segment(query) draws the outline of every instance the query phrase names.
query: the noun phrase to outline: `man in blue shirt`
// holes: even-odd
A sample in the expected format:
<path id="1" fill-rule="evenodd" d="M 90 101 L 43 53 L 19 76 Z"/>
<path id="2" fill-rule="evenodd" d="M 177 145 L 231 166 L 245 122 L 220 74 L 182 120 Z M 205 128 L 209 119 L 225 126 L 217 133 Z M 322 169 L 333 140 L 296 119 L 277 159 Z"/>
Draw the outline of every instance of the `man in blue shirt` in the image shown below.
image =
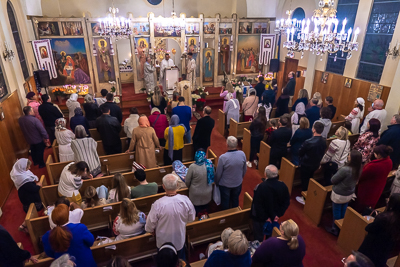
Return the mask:
<path id="1" fill-rule="evenodd" d="M 178 100 L 178 105 L 174 108 L 172 110 L 172 114 L 178 116 L 180 120 L 180 124 L 184 125 L 187 131 L 186 130 L 185 138 L 187 143 L 191 143 L 191 136 L 190 121 L 192 117 L 192 111 L 190 107 L 185 105 L 185 98 L 183 97 L 179 97 Z"/>
<path id="2" fill-rule="evenodd" d="M 318 100 L 313 98 L 310 103 L 311 106 L 312 107 L 306 110 L 306 114 L 310 124 L 310 128 L 312 128 L 315 121 L 319 120 L 320 116 L 320 108 L 316 105 L 318 104 Z"/>

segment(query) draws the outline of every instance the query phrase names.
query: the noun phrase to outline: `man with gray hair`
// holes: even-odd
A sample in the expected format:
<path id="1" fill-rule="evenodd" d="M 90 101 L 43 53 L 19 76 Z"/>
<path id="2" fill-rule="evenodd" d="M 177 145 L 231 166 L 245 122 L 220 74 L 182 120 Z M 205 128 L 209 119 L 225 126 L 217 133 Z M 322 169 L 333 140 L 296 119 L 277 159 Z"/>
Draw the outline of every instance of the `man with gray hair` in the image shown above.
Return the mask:
<path id="1" fill-rule="evenodd" d="M 281 181 L 279 181 L 277 167 L 273 165 L 268 165 L 265 170 L 266 179 L 255 187 L 251 211 L 251 216 L 253 220 L 253 225 L 254 239 L 260 242 L 264 241 L 264 235 L 271 235 L 264 232 L 264 224 L 267 222 L 271 223 L 278 220 L 282 216 L 283 216 L 290 204 L 290 195 L 287 186 Z"/>
<path id="2" fill-rule="evenodd" d="M 239 197 L 242 187 L 242 182 L 244 177 L 247 170 L 246 161 L 246 157 L 243 151 L 237 150 L 237 139 L 233 136 L 229 136 L 227 139 L 227 145 L 228 151 L 219 157 L 218 164 L 215 176 L 215 182 L 219 187 L 221 195 L 221 206 L 222 210 L 237 207 L 239 206 Z"/>
<path id="3" fill-rule="evenodd" d="M 400 116 L 399 114 L 395 114 L 392 118 L 390 122 L 391 125 L 389 125 L 387 130 L 382 133 L 377 145 L 381 145 L 381 144 L 392 147 L 393 151 L 390 155 L 393 165 L 393 169 L 397 169 L 399 165 L 400 161 L 400 137 L 399 139 L 400 133 Z"/>
<path id="4" fill-rule="evenodd" d="M 380 99 L 376 99 L 373 103 L 371 107 L 368 108 L 368 112 L 369 110 L 370 112 L 365 118 L 363 122 L 363 124 L 360 130 L 360 135 L 366 132 L 368 128 L 368 126 L 367 126 L 370 119 L 375 118 L 379 120 L 381 124 L 381 129 L 382 127 L 382 125 L 385 120 L 387 113 L 385 109 L 383 109 L 384 103 L 384 101 Z"/>
<path id="5" fill-rule="evenodd" d="M 168 174 L 163 177 L 163 185 L 166 195 L 153 203 L 150 211 L 147 217 L 145 229 L 148 232 L 156 235 L 156 239 L 157 247 L 160 248 L 164 243 L 171 242 L 178 251 L 179 258 L 185 260 L 185 250 L 184 243 L 185 245 L 186 224 L 194 221 L 196 212 L 194 206 L 187 196 L 183 195 L 177 193 L 178 183 L 178 177 L 173 174 Z"/>

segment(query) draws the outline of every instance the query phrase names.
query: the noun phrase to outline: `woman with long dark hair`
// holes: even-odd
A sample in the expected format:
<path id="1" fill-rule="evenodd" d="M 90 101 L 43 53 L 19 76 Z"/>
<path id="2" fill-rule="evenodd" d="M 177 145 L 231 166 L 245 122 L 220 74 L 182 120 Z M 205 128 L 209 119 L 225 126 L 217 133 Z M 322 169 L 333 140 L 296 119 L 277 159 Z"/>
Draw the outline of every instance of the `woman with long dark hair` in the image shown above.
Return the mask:
<path id="1" fill-rule="evenodd" d="M 342 219 L 344 217 L 348 204 L 351 200 L 355 191 L 355 188 L 361 173 L 362 167 L 362 156 L 360 152 L 356 150 L 352 150 L 347 157 L 348 163 L 340 168 L 336 173 L 331 179 L 332 185 L 333 183 L 331 198 L 332 202 L 332 206 L 333 216 L 334 221 Z M 337 236 L 339 230 L 333 221 L 332 227 L 327 229 L 327 231 Z"/>
<path id="2" fill-rule="evenodd" d="M 368 129 L 366 132 L 360 135 L 356 143 L 354 144 L 353 149 L 355 149 L 359 151 L 362 155 L 363 159 L 363 164 L 367 163 L 369 162 L 375 146 L 379 140 L 380 139 L 379 132 L 381 125 L 380 121 L 379 120 L 374 118 L 375 119 L 370 119 L 367 125 Z"/>
<path id="3" fill-rule="evenodd" d="M 267 124 L 266 111 L 266 109 L 262 106 L 261 105 L 258 109 L 258 114 L 257 116 L 252 122 L 249 129 L 251 133 L 251 147 L 249 161 L 248 160 L 247 165 L 250 169 L 252 167 L 252 163 L 250 162 L 254 160 L 254 162 L 257 166 L 258 162 L 255 158 L 256 154 L 259 152 L 260 148 L 260 144 L 264 137 L 265 132 Z"/>
<path id="4" fill-rule="evenodd" d="M 375 265 L 375 267 L 385 267 L 390 254 L 400 238 L 400 193 L 390 195 L 388 204 L 385 211 L 382 213 L 378 214 L 373 222 L 367 225 L 365 229 L 368 233 L 358 251 L 367 256 Z"/>
<path id="5" fill-rule="evenodd" d="M 389 146 L 383 145 L 379 145 L 374 148 L 373 151 L 375 159 L 371 161 L 367 164 L 364 167 L 358 183 L 356 206 L 355 207 L 358 212 L 362 213 L 367 207 L 375 208 L 376 205 L 383 191 L 386 184 L 388 174 L 392 169 L 392 161 L 389 156 L 394 150 Z"/>
<path id="6" fill-rule="evenodd" d="M 94 242 L 94 238 L 93 236 L 84 224 L 78 223 L 77 224 L 69 223 L 69 207 L 63 203 L 55 207 L 51 214 L 52 221 L 56 224 L 56 227 L 46 233 L 42 239 L 43 244 L 46 255 L 56 259 L 67 253 L 75 258 L 76 267 L 96 267 L 97 265 L 94 260 L 92 253 L 90 249 Z"/>
<path id="7" fill-rule="evenodd" d="M 113 180 L 113 189 L 109 190 L 107 202 L 111 203 L 120 201 L 124 198 L 130 198 L 131 194 L 131 189 L 127 184 L 125 179 L 123 175 L 119 173 L 118 173 L 114 175 Z"/>

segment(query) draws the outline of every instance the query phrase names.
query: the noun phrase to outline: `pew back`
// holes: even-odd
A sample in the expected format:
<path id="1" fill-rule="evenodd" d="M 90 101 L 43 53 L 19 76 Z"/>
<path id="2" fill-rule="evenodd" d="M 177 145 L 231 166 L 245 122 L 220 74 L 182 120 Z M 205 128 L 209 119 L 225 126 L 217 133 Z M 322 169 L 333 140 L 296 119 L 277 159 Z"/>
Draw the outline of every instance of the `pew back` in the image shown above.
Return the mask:
<path id="1" fill-rule="evenodd" d="M 269 164 L 270 160 L 270 154 L 271 148 L 268 144 L 263 141 L 262 141 L 260 145 L 260 151 L 258 155 L 259 156 L 259 160 L 258 169 L 261 175 L 264 177 L 264 173 L 265 169 Z"/>
<path id="2" fill-rule="evenodd" d="M 98 131 L 97 132 L 97 128 L 92 128 L 94 129 L 89 129 L 90 134 L 93 139 L 97 141 L 101 141 L 102 140 L 100 135 Z M 124 132 L 124 128 L 122 124 L 120 135 L 119 135 L 122 139 L 122 137 L 126 137 L 126 133 Z"/>
<path id="3" fill-rule="evenodd" d="M 319 225 L 321 220 L 322 215 L 325 203 L 328 193 L 332 191 L 332 186 L 325 187 L 320 184 L 315 180 L 312 177 L 309 182 L 304 209 L 304 213 L 317 225 Z"/>
<path id="4" fill-rule="evenodd" d="M 332 124 L 330 130 L 328 134 L 328 138 L 329 137 L 335 134 L 335 133 L 339 127 L 344 126 L 345 121 L 343 119 L 342 121 L 332 122 Z"/>
<path id="5" fill-rule="evenodd" d="M 225 136 L 226 117 L 226 114 L 222 111 L 224 110 L 219 109 L 218 112 L 218 132 L 223 136 Z"/>
<path id="6" fill-rule="evenodd" d="M 242 139 L 243 137 L 243 133 L 244 129 L 248 129 L 250 126 L 251 122 L 238 122 L 231 118 L 230 121 L 229 131 L 229 135 L 232 136 L 236 137 L 238 139 Z"/>
<path id="7" fill-rule="evenodd" d="M 296 166 L 290 162 L 287 158 L 283 157 L 282 158 L 281 163 L 281 167 L 279 171 L 279 180 L 285 183 L 285 184 L 288 188 L 289 192 L 290 195 L 293 187 L 293 185 L 294 179 L 296 171 Z"/>
<path id="8" fill-rule="evenodd" d="M 247 161 L 251 160 L 250 159 L 251 143 L 251 135 L 250 130 L 245 128 L 246 129 L 243 129 L 242 149 L 243 152 L 245 153 Z"/>

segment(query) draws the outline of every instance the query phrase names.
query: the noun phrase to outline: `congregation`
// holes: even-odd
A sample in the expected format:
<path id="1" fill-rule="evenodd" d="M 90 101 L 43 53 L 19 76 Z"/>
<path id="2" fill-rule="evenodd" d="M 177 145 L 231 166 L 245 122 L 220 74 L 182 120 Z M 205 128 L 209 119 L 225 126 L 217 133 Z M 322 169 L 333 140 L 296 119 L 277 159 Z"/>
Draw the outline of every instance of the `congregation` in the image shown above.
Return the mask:
<path id="1" fill-rule="evenodd" d="M 24 115 L 19 118 L 19 124 L 31 151 L 31 160 L 23 157 L 16 162 L 10 175 L 26 214 L 32 202 L 39 214 L 48 216 L 50 227 L 42 237 L 43 249 L 46 255 L 55 259 L 51 266 L 97 266 L 90 247 L 119 241 L 148 233 L 155 236 L 158 251 L 154 259 L 155 266 L 189 266 L 186 239 L 187 225 L 198 220 L 206 220 L 211 217 L 214 201 L 222 211 L 240 207 L 239 198 L 244 177 L 249 168 L 258 168 L 260 164 L 260 149 L 262 142 L 270 147 L 269 163 L 262 170 L 265 177 L 254 189 L 249 218 L 251 231 L 227 228 L 221 234 L 221 241 L 209 245 L 200 259 L 207 258 L 203 266 L 301 266 L 306 253 L 306 244 L 294 219 L 280 220 L 289 207 L 291 188 L 279 180 L 282 159 L 287 157 L 300 171 L 301 191 L 308 191 L 311 178 L 319 179 L 323 186 L 332 186 L 331 196 L 333 221 L 325 230 L 336 236 L 341 231 L 334 222 L 344 218 L 349 205 L 362 215 L 371 215 L 383 197 L 388 204 L 366 228 L 367 235 L 359 249 L 341 261 L 346 266 L 383 267 L 397 245 L 400 234 L 397 226 L 400 218 L 400 114 L 394 114 L 387 130 L 383 131 L 381 126 L 387 115 L 383 100 L 377 98 L 364 119 L 365 100 L 360 97 L 356 99 L 351 113 L 343 117 L 343 125 L 334 130 L 336 108 L 330 95 L 323 100 L 318 91 L 310 98 L 306 89 L 300 89 L 297 99 L 293 102 L 296 81 L 294 72 L 289 72 L 289 81 L 278 94 L 277 80 L 266 82 L 261 75 L 254 89 L 249 89 L 243 102 L 239 100 L 231 83 L 222 88 L 220 96 L 224 99 L 223 110 L 226 116 L 225 130 L 229 131 L 231 120 L 250 122 L 250 152 L 248 156 L 240 148 L 239 138 L 231 135 L 226 138 L 226 152 L 213 161 L 207 158 L 215 123 L 210 105 L 205 107 L 192 132 L 193 113 L 184 96 L 174 95 L 174 101 L 167 102 L 157 86 L 151 98 L 151 116 L 140 115 L 137 108 L 131 108 L 129 117 L 123 121 L 121 109 L 113 100 L 113 95 L 103 88 L 100 99 L 87 94 L 83 105 L 77 101 L 78 95 L 74 94 L 67 100 L 68 114 L 65 118 L 58 106 L 52 103 L 49 95 L 42 95 L 42 105 L 34 93 L 27 93 L 28 104 L 23 110 Z M 103 185 L 85 187 L 84 192 L 80 191 L 84 182 L 105 176 L 97 149 L 98 144 L 90 134 L 90 129 L 96 129 L 101 139 L 106 155 L 134 154 L 134 176 L 139 184 L 134 186 L 129 185 L 124 174 L 114 173 L 112 179 L 112 189 Z M 46 208 L 39 193 L 43 185 L 30 169 L 32 164 L 41 168 L 45 167 L 44 150 L 57 144 L 59 161 L 65 163 L 57 184 L 58 201 Z M 98 241 L 81 221 L 86 209 L 120 202 L 119 215 L 112 219 L 112 231 L 114 235 Z M 7 248 L 6 252 L 0 252 L 0 266 L 23 266 L 27 259 L 37 264 L 38 259 L 18 247 L 8 232 L 0 225 L 1 250 Z M 163 153 L 163 166 L 172 166 L 172 173 L 166 173 L 162 178 L 161 189 L 157 183 L 146 181 L 146 170 L 160 167 L 158 153 Z M 152 204 L 149 212 L 143 212 L 135 204 L 135 199 L 154 195 L 158 193 L 165 193 Z M 193 162 L 189 165 L 184 164 L 184 144 L 193 144 Z M 130 266 L 125 257 L 113 257 L 107 266 Z M 383 195 L 390 174 L 395 176 L 389 195 Z M 121 132 L 127 135 L 127 150 L 123 151 Z M 299 195 L 295 200 L 304 205 L 308 199 Z M 24 221 L 18 228 L 28 233 L 27 225 Z M 355 143 L 350 143 L 350 137 L 359 135 Z M 188 195 L 180 193 L 182 188 L 188 188 Z"/>

